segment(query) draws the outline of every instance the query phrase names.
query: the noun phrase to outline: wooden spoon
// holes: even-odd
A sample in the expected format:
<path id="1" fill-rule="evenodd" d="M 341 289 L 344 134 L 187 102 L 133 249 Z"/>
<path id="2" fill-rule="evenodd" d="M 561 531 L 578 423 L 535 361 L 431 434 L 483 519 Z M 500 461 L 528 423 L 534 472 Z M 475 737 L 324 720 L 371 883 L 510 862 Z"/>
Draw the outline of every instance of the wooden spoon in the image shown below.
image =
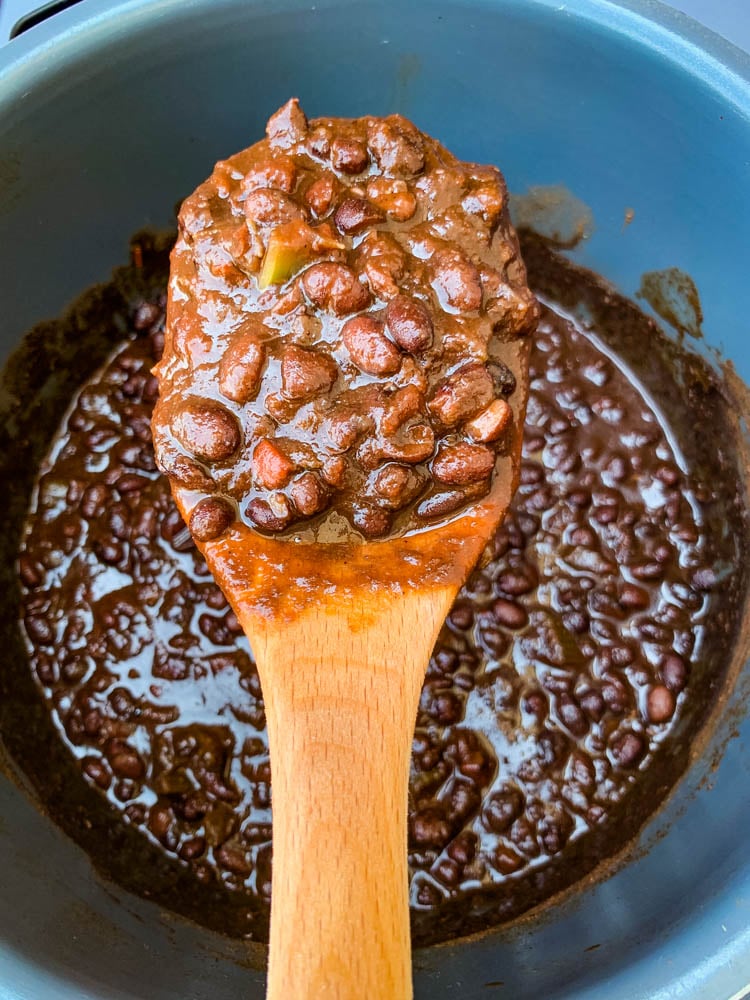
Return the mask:
<path id="1" fill-rule="evenodd" d="M 273 786 L 273 880 L 268 1000 L 406 1000 L 411 994 L 406 823 L 409 761 L 419 696 L 432 647 L 457 592 L 508 507 L 517 482 L 528 377 L 529 332 L 537 315 L 508 215 L 505 187 L 497 170 L 462 163 L 402 117 L 308 120 L 294 98 L 268 120 L 267 138 L 221 164 L 183 205 L 170 282 L 165 356 L 157 367 L 161 395 L 154 414 L 155 452 L 215 578 L 232 605 L 254 651 L 265 699 Z M 464 444 L 474 456 L 498 453 L 490 493 L 443 525 L 380 541 L 356 541 L 351 531 L 340 541 L 269 538 L 237 519 L 224 494 L 246 505 L 248 488 L 275 491 L 287 482 L 295 463 L 263 436 L 299 438 L 322 414 L 303 413 L 292 430 L 286 408 L 344 383 L 349 408 L 361 371 L 379 384 L 372 399 L 392 399 L 403 359 L 424 388 L 407 381 L 419 411 L 429 390 L 439 438 L 462 433 L 469 411 L 457 403 L 450 379 L 463 370 L 482 414 L 489 411 L 486 394 L 491 364 L 507 372 L 512 420 L 499 448 Z M 244 516 L 275 531 L 288 524 L 258 495 L 245 507 Z M 303 304 L 304 317 L 315 321 L 295 333 L 314 350 L 301 350 L 285 317 Z M 205 502 L 221 521 L 216 531 L 197 531 L 195 513 Z M 420 423 L 421 436 L 399 446 L 433 449 L 434 430 Z M 369 310 L 364 328 L 344 333 L 344 320 Z M 475 440 L 498 443 L 503 427 L 482 427 Z M 368 492 L 362 466 L 346 488 Z M 406 457 L 391 440 L 385 455 L 419 463 L 425 458 Z M 477 483 L 454 466 L 448 484 Z M 253 465 L 262 441 L 274 462 Z M 211 479 L 194 460 L 218 463 Z M 329 152 L 338 180 L 319 165 Z M 430 310 L 439 316 L 440 335 L 435 337 Z"/>
<path id="2" fill-rule="evenodd" d="M 230 602 L 252 646 L 264 695 L 269 740 L 273 795 L 273 883 L 267 1000 L 380 1000 L 407 1000 L 412 996 L 407 861 L 407 798 L 410 755 L 419 697 L 431 651 L 456 594 L 507 510 L 517 483 L 527 384 L 521 379 L 513 398 L 515 437 L 508 456 L 500 459 L 491 493 L 451 522 L 414 535 L 369 543 L 300 544 L 264 537 L 238 523 L 217 540 L 199 545 L 212 572 Z M 526 372 L 529 340 L 517 341 L 515 373 Z M 175 488 L 176 499 L 186 519 L 194 503 L 193 493 Z"/>

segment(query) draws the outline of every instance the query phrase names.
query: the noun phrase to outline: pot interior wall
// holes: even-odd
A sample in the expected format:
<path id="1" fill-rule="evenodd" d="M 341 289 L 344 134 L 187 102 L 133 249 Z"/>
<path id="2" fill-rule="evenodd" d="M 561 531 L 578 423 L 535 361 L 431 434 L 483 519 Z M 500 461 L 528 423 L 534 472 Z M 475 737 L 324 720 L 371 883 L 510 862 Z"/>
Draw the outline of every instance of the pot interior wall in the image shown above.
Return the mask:
<path id="1" fill-rule="evenodd" d="M 403 111 L 465 158 L 499 162 L 516 192 L 535 184 L 562 183 L 591 205 L 596 230 L 576 256 L 633 294 L 643 272 L 676 265 L 692 275 L 701 293 L 707 343 L 722 348 L 744 377 L 750 377 L 750 356 L 745 347 L 750 288 L 747 276 L 750 215 L 745 209 L 750 142 L 750 88 L 742 78 L 636 15 L 586 0 L 575 11 L 548 2 L 320 2 L 313 7 L 288 0 L 247 4 L 239 0 L 132 0 L 108 16 L 109 3 L 88 0 L 0 53 L 0 226 L 5 246 L 0 274 L 0 352 L 7 354 L 24 330 L 59 309 L 123 259 L 129 235 L 144 225 L 169 226 L 175 204 L 224 156 L 256 139 L 269 112 L 295 93 L 310 115 Z M 750 960 L 750 875 L 742 833 L 750 821 L 750 800 L 736 791 L 747 787 L 750 724 L 741 713 L 746 685 L 740 680 L 723 717 L 743 735 L 730 742 L 709 785 L 701 782 L 713 758 L 707 753 L 641 840 L 651 848 L 617 875 L 532 923 L 474 942 L 417 955 L 418 996 L 600 998 L 604 979 L 609 999 L 665 996 L 670 983 L 684 983 L 684 996 L 714 998 L 734 993 Z M 235 963 L 242 950 L 97 883 L 84 856 L 43 819 L 9 781 L 0 781 L 0 996 L 217 998 L 262 996 L 262 975 Z M 631 226 L 623 226 L 626 207 L 636 211 Z"/>

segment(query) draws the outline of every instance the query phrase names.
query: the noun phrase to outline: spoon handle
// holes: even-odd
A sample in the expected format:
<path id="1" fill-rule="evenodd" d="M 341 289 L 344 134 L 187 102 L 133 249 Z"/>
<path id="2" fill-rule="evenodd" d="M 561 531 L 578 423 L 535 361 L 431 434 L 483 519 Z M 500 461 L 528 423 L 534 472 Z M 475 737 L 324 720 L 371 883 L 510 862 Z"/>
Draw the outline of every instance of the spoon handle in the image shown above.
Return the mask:
<path id="1" fill-rule="evenodd" d="M 307 612 L 281 629 L 250 629 L 265 696 L 271 761 L 273 806 L 273 867 L 268 1000 L 408 1000 L 412 997 L 407 864 L 407 801 L 410 754 L 419 695 L 430 653 L 453 594 L 452 590 L 385 596 L 374 609 L 372 594 L 362 595 L 362 607 L 355 597 L 346 612 L 324 606 Z"/>

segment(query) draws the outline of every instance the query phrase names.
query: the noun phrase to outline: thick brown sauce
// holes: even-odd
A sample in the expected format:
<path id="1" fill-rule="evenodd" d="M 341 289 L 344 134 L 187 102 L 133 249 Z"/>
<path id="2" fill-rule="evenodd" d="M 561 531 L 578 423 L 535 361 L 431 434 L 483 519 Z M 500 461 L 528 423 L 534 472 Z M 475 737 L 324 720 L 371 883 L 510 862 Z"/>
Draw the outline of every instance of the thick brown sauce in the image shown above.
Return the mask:
<path id="1" fill-rule="evenodd" d="M 473 574 L 451 612 L 430 662 L 417 721 L 410 788 L 411 899 L 416 942 L 434 941 L 502 921 L 538 902 L 619 846 L 661 798 L 678 763 L 670 733 L 695 730 L 701 701 L 719 676 L 721 645 L 731 637 L 735 547 L 719 526 L 733 517 L 733 494 L 723 495 L 706 471 L 690 473 L 663 413 L 635 377 L 592 333 L 546 309 L 532 360 L 532 380 L 520 488 L 507 521 L 494 538 L 488 564 Z M 132 832 L 113 857 L 92 848 L 98 864 L 133 886 L 221 930 L 263 939 L 267 931 L 271 852 L 270 784 L 262 695 L 247 642 L 176 512 L 165 480 L 155 471 L 147 426 L 156 390 L 149 370 L 161 348 L 161 306 L 130 312 L 131 333 L 109 363 L 86 383 L 53 441 L 34 496 L 20 563 L 25 634 L 39 698 L 94 792 L 86 809 L 101 831 L 126 823 Z M 58 816 L 77 787 L 71 770 L 68 792 L 56 792 Z M 555 266 L 536 251 L 540 285 Z M 637 313 L 623 306 L 622 331 L 637 327 Z M 25 763 L 45 786 L 29 749 Z M 642 318 L 641 334 L 658 337 L 650 322 Z M 722 576 L 723 597 L 711 597 L 718 574 Z M 146 862 L 150 852 L 172 864 Z M 560 296 L 573 297 L 569 280 Z"/>
<path id="2" fill-rule="evenodd" d="M 273 595 L 283 595 L 287 614 L 319 594 L 321 581 L 306 582 L 308 567 L 284 545 L 255 543 L 255 531 L 332 545 L 316 545 L 315 560 L 346 601 L 351 586 L 360 587 L 364 562 L 373 576 L 396 588 L 433 574 L 464 579 L 466 567 L 434 554 L 466 530 L 460 523 L 427 544 L 422 538 L 407 547 L 417 564 L 405 565 L 400 552 L 357 544 L 426 528 L 488 497 L 494 476 L 506 501 L 511 493 L 523 419 L 529 338 L 539 316 L 508 215 L 506 187 L 498 169 L 460 161 L 403 117 L 308 120 L 294 99 L 269 119 L 266 138 L 222 162 L 180 206 L 178 238 L 171 257 L 164 356 L 156 369 L 160 389 L 153 420 L 155 452 L 199 541 L 208 541 L 208 564 L 232 578 L 232 594 L 241 587 L 251 608 L 280 614 Z M 241 568 L 249 548 L 260 570 L 256 579 L 247 582 Z M 290 558 L 300 564 L 300 586 L 288 587 Z"/>

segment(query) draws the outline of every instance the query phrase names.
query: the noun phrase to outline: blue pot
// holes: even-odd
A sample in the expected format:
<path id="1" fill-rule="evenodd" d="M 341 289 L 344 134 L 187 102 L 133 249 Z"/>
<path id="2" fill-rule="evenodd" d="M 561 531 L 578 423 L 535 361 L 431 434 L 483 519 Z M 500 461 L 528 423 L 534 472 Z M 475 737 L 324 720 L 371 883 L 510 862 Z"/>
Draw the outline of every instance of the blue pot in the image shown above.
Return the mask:
<path id="1" fill-rule="evenodd" d="M 677 265 L 694 277 L 702 296 L 705 336 L 750 381 L 747 317 L 750 313 L 750 59 L 696 25 L 647 0 L 617 6 L 605 0 L 411 0 L 317 0 L 315 6 L 301 0 L 86 0 L 0 50 L 0 287 L 2 352 L 7 353 L 31 324 L 53 314 L 123 259 L 129 235 L 142 225 L 169 225 L 174 204 L 208 173 L 215 161 L 260 136 L 267 114 L 294 93 L 310 115 L 404 112 L 465 158 L 500 163 L 516 192 L 534 184 L 563 183 L 592 207 L 597 229 L 576 256 L 632 295 L 643 272 Z M 713 712 L 713 733 L 664 810 L 644 830 L 637 849 L 616 875 L 581 889 L 539 918 L 471 940 L 416 953 L 417 997 L 607 1000 L 730 1000 L 750 984 L 750 723 L 747 713 L 750 674 L 740 647 L 725 701 Z M 248 967 L 246 950 L 99 883 L 82 853 L 46 821 L 10 781 L 0 777 L 0 997 L 217 1000 L 262 996 L 263 974 Z M 636 209 L 632 225 L 622 227 L 625 207 Z"/>

